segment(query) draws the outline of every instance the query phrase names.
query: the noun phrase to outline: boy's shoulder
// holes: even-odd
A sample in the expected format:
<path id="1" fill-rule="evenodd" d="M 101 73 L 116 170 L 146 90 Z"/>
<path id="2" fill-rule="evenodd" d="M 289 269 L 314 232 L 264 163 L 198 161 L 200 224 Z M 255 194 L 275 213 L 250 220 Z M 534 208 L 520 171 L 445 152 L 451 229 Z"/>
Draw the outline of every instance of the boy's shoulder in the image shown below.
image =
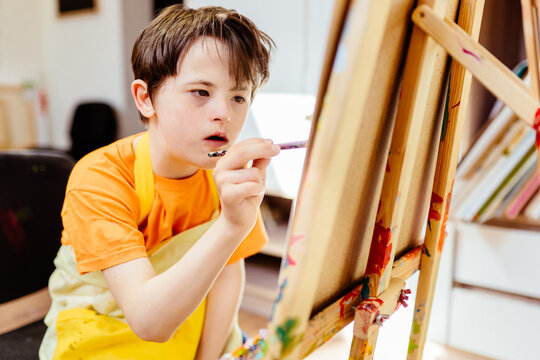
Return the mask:
<path id="1" fill-rule="evenodd" d="M 111 185 L 114 183 L 124 183 L 124 185 L 133 186 L 134 180 L 133 170 L 134 162 L 134 155 L 132 147 L 133 140 L 141 134 L 136 134 L 121 139 L 98 149 L 86 155 L 76 163 L 72 171 L 68 184 L 68 191 L 75 189 L 89 190 L 97 186 L 102 186 L 105 184 Z"/>

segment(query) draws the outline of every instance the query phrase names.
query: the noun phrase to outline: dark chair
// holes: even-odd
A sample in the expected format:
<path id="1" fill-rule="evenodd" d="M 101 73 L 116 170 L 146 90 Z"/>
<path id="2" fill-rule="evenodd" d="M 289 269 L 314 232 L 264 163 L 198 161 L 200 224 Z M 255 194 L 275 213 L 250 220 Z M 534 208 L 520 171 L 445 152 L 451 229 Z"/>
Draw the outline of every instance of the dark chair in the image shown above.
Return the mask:
<path id="1" fill-rule="evenodd" d="M 117 134 L 117 120 L 115 112 L 111 106 L 105 103 L 96 102 L 80 103 L 76 108 L 73 117 L 70 133 L 72 144 L 69 154 L 76 160 L 78 160 L 90 152 L 103 146 L 107 145 L 116 140 Z"/>
<path id="2" fill-rule="evenodd" d="M 53 260 L 60 245 L 62 226 L 60 214 L 68 178 L 74 164 L 73 159 L 63 152 L 51 150 L 0 151 L 0 334 L 0 359 L 36 359 L 39 346 L 46 328 L 42 320 L 51 304 L 47 289 L 48 279 L 54 268 Z"/>

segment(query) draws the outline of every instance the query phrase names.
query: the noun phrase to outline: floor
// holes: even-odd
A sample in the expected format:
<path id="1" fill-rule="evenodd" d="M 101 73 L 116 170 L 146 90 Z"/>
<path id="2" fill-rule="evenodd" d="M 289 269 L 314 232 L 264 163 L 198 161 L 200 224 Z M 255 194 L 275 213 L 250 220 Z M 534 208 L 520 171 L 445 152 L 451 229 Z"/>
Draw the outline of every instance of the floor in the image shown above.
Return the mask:
<path id="1" fill-rule="evenodd" d="M 352 336 L 352 327 L 348 326 L 335 336 L 326 344 L 305 358 L 308 360 L 329 360 L 348 359 L 349 352 Z M 488 360 L 489 358 L 469 353 L 456 349 L 434 343 L 428 342 L 425 347 L 423 360 Z M 239 313 L 239 323 L 243 330 L 250 336 L 255 336 L 259 330 L 267 326 L 268 319 L 246 312 Z M 395 360 L 406 357 L 395 353 L 388 346 L 383 349 L 377 349 L 375 359 L 380 360 Z"/>

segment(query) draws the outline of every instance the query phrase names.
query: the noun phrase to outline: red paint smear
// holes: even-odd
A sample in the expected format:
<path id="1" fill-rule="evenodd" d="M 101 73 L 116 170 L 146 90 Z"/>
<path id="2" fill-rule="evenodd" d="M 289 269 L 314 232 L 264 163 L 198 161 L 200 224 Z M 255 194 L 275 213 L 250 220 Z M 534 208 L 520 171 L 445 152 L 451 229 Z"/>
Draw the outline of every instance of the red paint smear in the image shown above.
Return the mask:
<path id="1" fill-rule="evenodd" d="M 418 246 L 404 255 L 400 257 L 400 261 L 401 259 L 406 260 L 411 260 L 417 257 L 418 255 L 422 250 L 422 245 Z"/>
<path id="2" fill-rule="evenodd" d="M 533 123 L 533 127 L 536 133 L 536 145 L 537 149 L 540 149 L 540 108 L 536 110 L 535 118 Z"/>
<path id="3" fill-rule="evenodd" d="M 378 221 L 375 225 L 373 236 L 368 263 L 366 270 L 366 274 L 377 274 L 381 276 L 390 260 L 392 247 L 391 238 L 391 229 L 382 226 L 382 221 Z"/>
<path id="4" fill-rule="evenodd" d="M 386 170 L 387 174 L 388 173 L 390 172 L 390 168 L 389 159 L 387 159 Z"/>
<path id="5" fill-rule="evenodd" d="M 461 50 L 466 54 L 467 54 L 471 56 L 480 63 L 483 64 L 482 60 L 475 54 L 472 52 L 464 48 Z"/>
<path id="6" fill-rule="evenodd" d="M 358 307 L 360 309 L 365 310 L 371 313 L 377 312 L 379 309 L 383 304 L 384 303 L 382 299 L 376 298 L 371 298 L 363 301 Z"/>
<path id="7" fill-rule="evenodd" d="M 429 220 L 434 220 L 438 221 L 442 218 L 441 217 L 440 213 L 435 210 L 432 207 L 429 211 L 429 217 L 428 215 Z"/>
<path id="8" fill-rule="evenodd" d="M 458 106 L 460 105 L 460 101 L 458 101 L 458 103 L 452 106 L 451 109 L 453 109 Z"/>
<path id="9" fill-rule="evenodd" d="M 439 238 L 437 249 L 437 250 L 440 254 L 442 251 L 445 240 L 446 234 L 446 227 L 449 214 L 449 208 L 451 200 L 451 196 L 453 187 L 453 180 L 452 185 L 450 191 L 447 195 L 446 206 L 445 205 L 444 217 Z"/>
<path id="10" fill-rule="evenodd" d="M 361 286 L 356 287 L 354 290 L 347 294 L 341 299 L 339 303 L 340 309 L 340 320 L 344 320 L 345 316 L 345 307 L 348 302 L 359 297 L 361 293 Z"/>
<path id="11" fill-rule="evenodd" d="M 287 260 L 289 265 L 294 266 L 297 264 L 293 257 L 289 254 L 287 254 Z"/>
<path id="12" fill-rule="evenodd" d="M 439 212 L 434 209 L 435 205 L 437 204 L 441 204 L 443 202 L 443 198 L 437 194 L 433 192 L 432 195 L 431 200 L 431 204 L 428 216 L 429 220 L 434 220 L 438 221 L 441 220 L 441 216 Z"/>
<path id="13" fill-rule="evenodd" d="M 292 246 L 299 241 L 305 238 L 305 235 L 303 234 L 292 235 L 290 242 L 290 246 Z"/>

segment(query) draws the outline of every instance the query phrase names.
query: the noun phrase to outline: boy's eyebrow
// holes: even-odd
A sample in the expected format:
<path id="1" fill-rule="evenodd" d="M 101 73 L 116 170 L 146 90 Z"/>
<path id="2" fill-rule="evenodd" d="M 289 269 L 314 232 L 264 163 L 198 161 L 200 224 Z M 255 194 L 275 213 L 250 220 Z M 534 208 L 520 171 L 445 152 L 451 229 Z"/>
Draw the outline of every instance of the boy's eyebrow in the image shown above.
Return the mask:
<path id="1" fill-rule="evenodd" d="M 204 85 L 210 87 L 214 87 L 216 86 L 212 83 L 208 81 L 202 80 L 198 80 L 196 81 L 192 81 L 185 84 L 188 85 Z"/>
<path id="2" fill-rule="evenodd" d="M 198 85 L 204 85 L 210 87 L 215 87 L 215 85 L 211 82 L 204 80 L 195 80 L 197 81 L 192 81 L 185 84 L 185 85 L 189 86 Z M 234 91 L 245 91 L 249 90 L 249 87 L 245 85 L 242 85 L 238 84 L 229 90 Z"/>

